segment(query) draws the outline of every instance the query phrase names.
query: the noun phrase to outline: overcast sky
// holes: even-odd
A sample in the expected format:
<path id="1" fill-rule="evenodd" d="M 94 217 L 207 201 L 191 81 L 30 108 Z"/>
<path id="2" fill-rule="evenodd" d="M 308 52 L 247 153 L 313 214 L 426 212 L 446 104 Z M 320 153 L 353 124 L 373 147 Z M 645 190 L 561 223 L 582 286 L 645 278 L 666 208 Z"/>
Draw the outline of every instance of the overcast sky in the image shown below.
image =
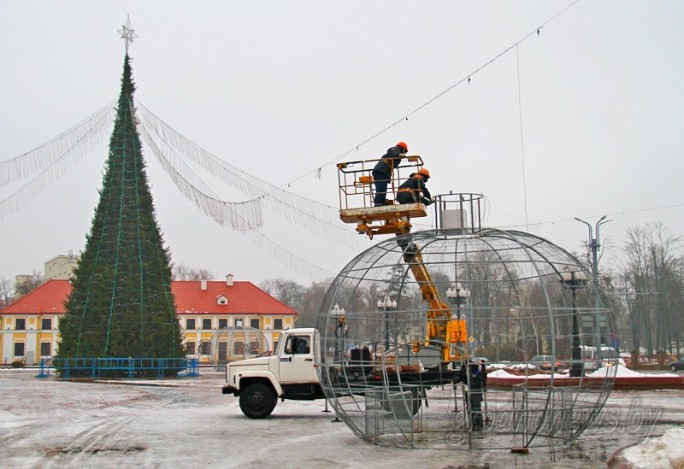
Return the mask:
<path id="1" fill-rule="evenodd" d="M 487 226 L 522 229 L 544 237 L 570 251 L 579 251 L 589 232 L 574 216 L 594 224 L 605 213 L 612 221 L 600 228 L 602 241 L 613 248 L 601 262 L 613 266 L 622 255 L 626 228 L 662 221 L 672 237 L 684 234 L 684 157 L 684 1 L 520 1 L 516 2 L 404 1 L 105 1 L 0 1 L 0 143 L 0 161 L 12 159 L 50 140 L 118 97 L 125 45 L 117 32 L 128 16 L 138 37 L 130 47 L 137 100 L 194 143 L 249 174 L 332 207 L 338 207 L 337 174 L 333 162 L 375 158 L 399 140 L 408 142 L 410 153 L 420 154 L 433 175 L 428 186 L 432 193 L 481 192 L 488 198 Z M 20 209 L 0 220 L 0 278 L 43 270 L 43 263 L 56 255 L 82 251 L 97 201 L 107 149 L 105 143 Z M 288 268 L 244 237 L 216 224 L 180 194 L 148 150 L 145 154 L 159 223 L 175 263 L 211 271 L 217 279 L 232 272 L 236 279 L 255 282 L 283 276 L 307 285 L 314 278 Z M 335 274 L 371 241 L 352 248 L 329 242 L 267 213 L 263 233 L 294 255 Z M 0 203 L 21 187 L 19 183 L 0 188 Z M 402 121 L 363 145 L 359 145 L 397 121 Z M 205 181 L 220 193 L 221 181 Z"/>

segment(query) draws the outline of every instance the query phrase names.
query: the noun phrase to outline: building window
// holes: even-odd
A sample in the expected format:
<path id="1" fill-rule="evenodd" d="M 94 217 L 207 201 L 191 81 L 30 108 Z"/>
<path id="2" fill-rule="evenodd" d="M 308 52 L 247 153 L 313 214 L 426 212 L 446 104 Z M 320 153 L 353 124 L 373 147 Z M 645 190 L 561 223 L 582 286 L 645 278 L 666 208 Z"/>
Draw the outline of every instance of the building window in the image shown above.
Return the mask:
<path id="1" fill-rule="evenodd" d="M 222 361 L 226 361 L 227 359 L 228 342 L 219 342 L 218 345 L 219 348 L 218 353 L 218 360 Z"/>
<path id="2" fill-rule="evenodd" d="M 51 330 L 52 328 L 52 319 L 50 318 L 45 318 L 41 319 L 41 329 L 44 330 Z"/>
<path id="3" fill-rule="evenodd" d="M 186 342 L 185 347 L 186 355 L 194 355 L 195 353 L 195 342 Z"/>
<path id="4" fill-rule="evenodd" d="M 228 300 L 227 297 L 220 295 L 217 299 L 217 303 L 220 305 L 224 305 L 228 304 Z"/>
<path id="5" fill-rule="evenodd" d="M 200 354 L 205 355 L 210 355 L 211 353 L 211 342 L 207 341 L 202 341 L 204 342 L 200 342 Z"/>
<path id="6" fill-rule="evenodd" d="M 202 319 L 202 329 L 207 330 L 211 330 L 212 326 L 212 322 L 210 318 L 208 319 L 204 318 L 206 319 Z"/>
<path id="7" fill-rule="evenodd" d="M 195 330 L 195 319 L 186 319 L 186 330 Z"/>
<path id="8" fill-rule="evenodd" d="M 228 327 L 228 319 L 220 319 L 218 320 L 219 324 L 219 329 L 223 329 Z"/>
<path id="9" fill-rule="evenodd" d="M 42 357 L 51 355 L 51 343 L 49 342 L 42 342 L 40 345 L 40 353 Z"/>
<path id="10" fill-rule="evenodd" d="M 19 342 L 14 344 L 14 356 L 17 357 L 23 357 L 24 355 L 24 349 L 25 345 L 23 342 Z"/>
<path id="11" fill-rule="evenodd" d="M 25 330 L 26 328 L 26 319 L 22 318 L 16 318 L 15 321 L 15 330 Z"/>
<path id="12" fill-rule="evenodd" d="M 243 342 L 236 342 L 238 341 L 234 342 L 234 354 L 237 355 L 242 355 L 243 353 Z"/>
<path id="13" fill-rule="evenodd" d="M 235 327 L 243 327 L 243 320 L 241 319 L 236 319 L 235 322 Z"/>
<path id="14" fill-rule="evenodd" d="M 251 319 L 250 322 L 250 327 L 257 329 L 259 329 L 259 320 L 258 318 L 256 319 Z"/>
<path id="15" fill-rule="evenodd" d="M 283 320 L 281 319 L 274 319 L 274 329 L 279 330 L 281 330 L 283 327 Z"/>

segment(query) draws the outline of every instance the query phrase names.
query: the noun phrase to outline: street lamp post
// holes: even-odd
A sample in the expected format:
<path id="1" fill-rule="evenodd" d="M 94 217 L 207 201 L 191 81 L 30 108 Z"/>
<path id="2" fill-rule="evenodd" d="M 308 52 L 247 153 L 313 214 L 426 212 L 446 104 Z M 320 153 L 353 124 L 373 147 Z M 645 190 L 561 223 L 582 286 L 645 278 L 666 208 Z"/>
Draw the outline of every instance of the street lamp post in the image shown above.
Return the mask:
<path id="1" fill-rule="evenodd" d="M 580 345 L 578 314 L 576 300 L 576 291 L 585 287 L 587 280 L 587 275 L 582 271 L 566 270 L 560 273 L 560 279 L 562 287 L 571 291 L 573 317 L 572 326 L 572 344 L 571 355 L 572 361 L 569 373 L 570 377 L 581 377 L 583 374 L 582 357 Z"/>
<path id="2" fill-rule="evenodd" d="M 461 308 L 467 304 L 468 299 L 470 296 L 470 290 L 462 286 L 460 282 L 457 282 L 454 287 L 448 288 L 446 294 L 449 302 L 456 305 L 457 313 L 457 319 L 461 321 Z M 450 354 L 455 356 L 457 344 L 451 344 L 451 349 Z M 460 336 L 462 332 L 459 324 L 459 329 L 457 333 Z"/>
<path id="3" fill-rule="evenodd" d="M 603 215 L 596 223 L 594 227 L 586 221 L 576 217 L 575 219 L 587 225 L 589 232 L 590 247 L 592 254 L 592 282 L 594 289 L 594 302 L 595 306 L 594 317 L 594 326 L 596 353 L 596 359 L 600 365 L 601 358 L 601 324 L 599 310 L 600 312 L 600 300 L 598 295 L 599 287 L 598 252 L 600 245 L 600 239 L 599 232 L 600 226 L 612 220 L 606 220 L 607 216 Z M 595 231 L 596 237 L 593 236 Z"/>
<path id="4" fill-rule="evenodd" d="M 397 300 L 392 300 L 387 296 L 383 298 L 385 299 L 378 300 L 377 305 L 378 309 L 384 312 L 385 332 L 385 354 L 389 349 L 389 312 L 397 310 Z"/>
<path id="5" fill-rule="evenodd" d="M 467 302 L 470 295 L 470 291 L 466 288 L 462 286 L 460 282 L 456 282 L 455 287 L 449 287 L 446 292 L 449 302 L 456 305 L 457 309 L 457 319 L 461 320 L 461 309 Z"/>
<path id="6" fill-rule="evenodd" d="M 461 308 L 466 305 L 471 292 L 466 288 L 462 286 L 461 282 L 456 282 L 455 287 L 448 287 L 446 294 L 449 302 L 456 305 L 457 313 L 457 319 L 461 320 Z M 452 343 L 450 346 L 450 355 L 457 355 L 457 351 L 458 343 Z M 458 411 L 457 399 L 454 407 L 454 412 Z M 456 390 L 454 386 L 454 396 L 456 400 Z M 457 333 L 461 335 L 460 328 Z"/>
<path id="7" fill-rule="evenodd" d="M 329 311 L 329 316 L 337 320 L 335 331 L 336 340 L 335 343 L 335 355 L 334 360 L 342 360 L 343 356 L 343 342 L 347 332 L 346 319 L 344 308 L 340 308 L 339 304 L 336 303 Z"/>

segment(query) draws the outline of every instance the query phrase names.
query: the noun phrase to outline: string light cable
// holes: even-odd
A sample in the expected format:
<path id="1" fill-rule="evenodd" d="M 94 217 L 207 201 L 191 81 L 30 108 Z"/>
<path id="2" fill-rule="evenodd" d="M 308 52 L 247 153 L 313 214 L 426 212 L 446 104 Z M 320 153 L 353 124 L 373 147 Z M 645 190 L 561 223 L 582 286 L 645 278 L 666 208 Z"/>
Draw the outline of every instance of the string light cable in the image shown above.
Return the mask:
<path id="1" fill-rule="evenodd" d="M 322 167 L 329 166 L 336 163 L 344 158 L 364 145 L 374 140 L 396 126 L 406 121 L 411 117 L 441 98 L 460 85 L 464 83 L 469 83 L 471 78 L 495 62 L 522 43 L 534 35 L 539 35 L 541 30 L 575 5 L 581 0 L 574 0 L 573 2 L 535 28 L 504 50 L 475 69 L 436 95 L 403 116 L 346 151 L 313 170 L 291 180 L 279 187 L 286 187 L 312 174 L 318 173 Z"/>
<path id="2" fill-rule="evenodd" d="M 680 208 L 684 207 L 684 203 L 669 205 L 648 208 L 629 210 L 625 210 L 608 213 L 603 213 L 596 215 L 586 215 L 578 217 L 566 218 L 553 220 L 549 220 L 527 224 L 524 226 L 535 227 L 540 227 L 546 225 L 553 225 L 557 223 L 572 222 L 576 221 L 576 218 L 588 219 L 597 218 L 604 216 L 608 216 L 627 215 L 637 213 L 643 213 Z M 523 225 L 509 225 L 501 229 L 513 229 L 521 227 Z"/>

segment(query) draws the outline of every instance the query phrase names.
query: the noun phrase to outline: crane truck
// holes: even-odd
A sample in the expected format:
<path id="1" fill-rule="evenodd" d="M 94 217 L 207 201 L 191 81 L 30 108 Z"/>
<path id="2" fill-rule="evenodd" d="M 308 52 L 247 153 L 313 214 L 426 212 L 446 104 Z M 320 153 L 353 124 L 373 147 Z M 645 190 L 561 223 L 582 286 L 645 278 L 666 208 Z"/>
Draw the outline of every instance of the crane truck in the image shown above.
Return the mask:
<path id="1" fill-rule="evenodd" d="M 453 318 L 450 309 L 441 298 L 422 256 L 420 248 L 407 237 L 411 228 L 410 218 L 427 216 L 426 207 L 423 203 L 397 204 L 390 199 L 385 206 L 372 207 L 373 191 L 372 168 L 378 159 L 338 163 L 338 178 L 340 193 L 340 217 L 343 222 L 357 224 L 356 231 L 372 239 L 374 235 L 395 234 L 404 253 L 403 257 L 419 286 L 422 298 L 427 305 L 426 337 L 395 348 L 392 358 L 411 366 L 403 366 L 398 374 L 383 373 L 382 360 L 373 360 L 367 347 L 351 350 L 351 358 L 328 378 L 356 381 L 365 385 L 391 387 L 414 382 L 410 389 L 414 394 L 412 412 L 417 412 L 429 388 L 462 380 L 458 364 L 463 361 L 467 332 L 465 319 Z M 226 365 L 226 383 L 222 389 L 223 394 L 231 394 L 238 397 L 241 410 L 247 417 L 256 419 L 269 417 L 279 400 L 311 400 L 325 398 L 319 370 L 326 354 L 321 350 L 321 334 L 314 327 L 284 330 L 275 350 L 259 357 L 232 362 Z M 400 165 L 389 186 L 388 192 L 394 192 L 398 186 L 401 172 L 416 172 L 424 164 L 419 156 L 409 156 L 407 165 Z M 339 324 L 344 326 L 344 317 L 338 317 Z"/>

